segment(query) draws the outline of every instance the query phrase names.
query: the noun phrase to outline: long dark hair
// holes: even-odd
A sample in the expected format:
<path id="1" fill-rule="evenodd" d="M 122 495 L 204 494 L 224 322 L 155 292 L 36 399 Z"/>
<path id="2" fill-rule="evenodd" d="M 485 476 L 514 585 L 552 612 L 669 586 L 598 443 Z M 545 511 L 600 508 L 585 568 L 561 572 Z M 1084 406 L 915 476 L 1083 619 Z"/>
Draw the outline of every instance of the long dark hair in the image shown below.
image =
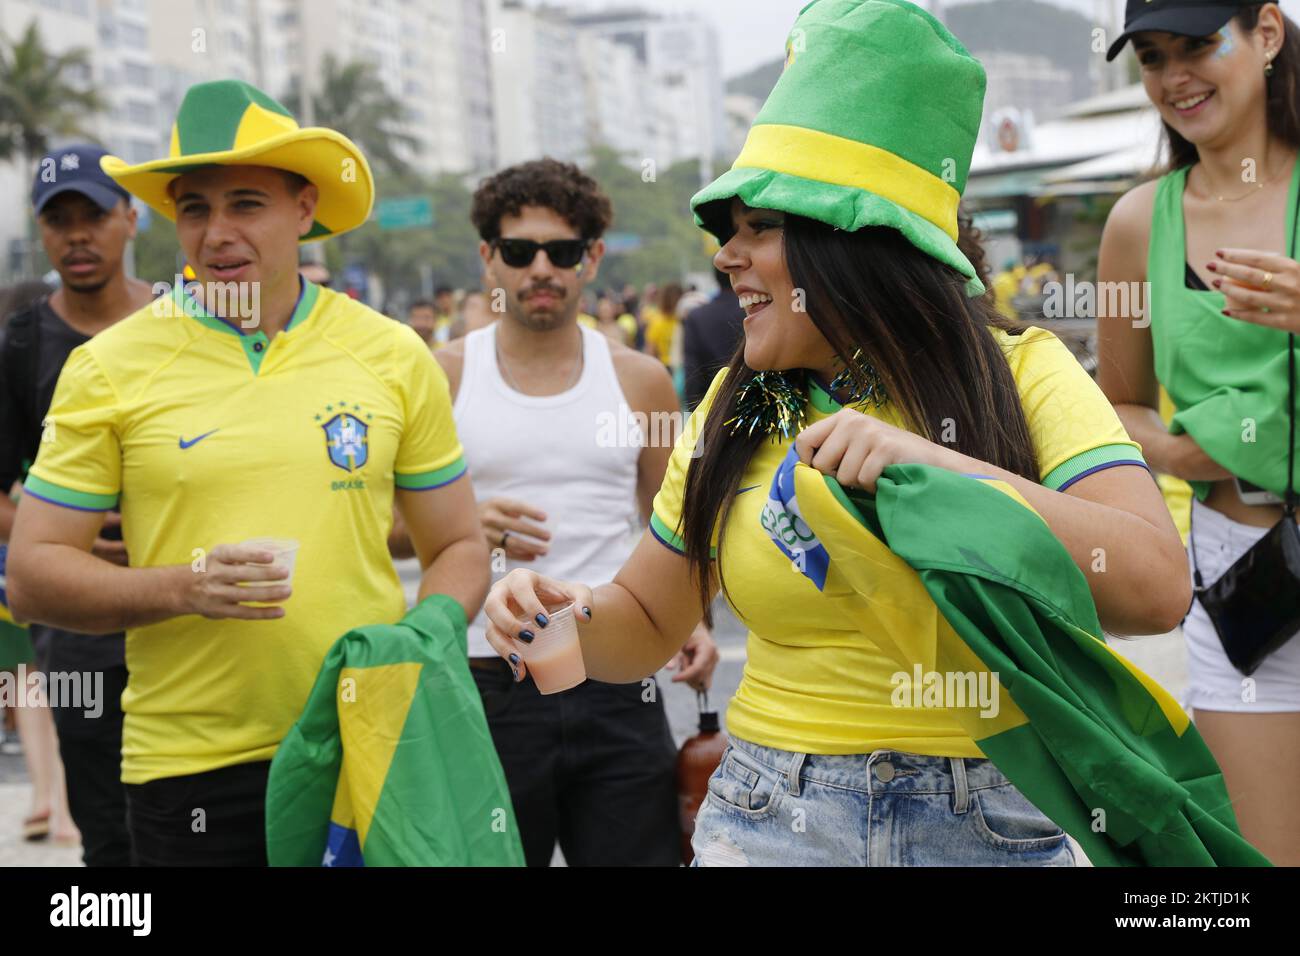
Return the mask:
<path id="1" fill-rule="evenodd" d="M 998 314 L 987 297 L 967 298 L 964 277 L 916 248 L 894 229 L 874 226 L 848 233 L 804 217 L 785 215 L 783 238 L 785 260 L 794 287 L 803 290 L 808 317 L 846 364 L 860 348 L 863 360 L 873 365 L 891 401 L 909 429 L 932 440 L 946 433 L 956 436 L 950 448 L 1038 482 L 1037 461 L 1018 391 L 1005 357 L 988 327 L 1018 331 Z M 766 436 L 734 434 L 724 423 L 734 415 L 738 389 L 756 374 L 744 364 L 743 341 L 730 361 L 725 378 L 711 406 L 698 441 L 699 455 L 688 468 L 680 533 L 707 618 L 712 574 L 710 551 L 712 530 L 719 527 L 718 554 L 722 552 L 728 516 L 745 467 Z"/>
<path id="2" fill-rule="evenodd" d="M 1294 149 L 1300 150 L 1300 27 L 1283 12 L 1284 30 L 1283 43 L 1272 61 L 1273 75 L 1266 77 L 1266 104 L 1267 126 L 1269 134 Z M 1162 120 L 1170 172 L 1198 162 L 1199 155 L 1196 146 L 1176 132 L 1170 125 Z M 1232 18 L 1244 32 L 1251 32 L 1257 27 L 1263 4 L 1245 7 Z"/>

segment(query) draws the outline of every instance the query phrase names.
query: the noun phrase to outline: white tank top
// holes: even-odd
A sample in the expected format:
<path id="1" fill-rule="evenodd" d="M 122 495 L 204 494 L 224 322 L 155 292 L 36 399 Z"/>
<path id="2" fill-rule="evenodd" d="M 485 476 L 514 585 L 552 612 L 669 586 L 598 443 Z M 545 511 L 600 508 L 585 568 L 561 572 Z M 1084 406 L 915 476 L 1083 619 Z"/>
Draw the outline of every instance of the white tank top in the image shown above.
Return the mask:
<path id="1" fill-rule="evenodd" d="M 530 562 L 507 560 L 504 572 L 498 560 L 492 574 L 494 582 L 514 567 L 522 567 L 562 580 L 580 581 L 593 586 L 612 580 L 630 554 L 641 532 L 636 480 L 643 435 L 617 379 L 606 337 L 582 326 L 583 366 L 579 380 L 570 390 L 551 396 L 528 396 L 506 384 L 496 361 L 496 323 L 465 336 L 462 376 L 452 411 L 477 500 L 506 496 L 536 507 L 548 516 L 543 525 L 551 534 L 548 553 Z M 481 611 L 468 628 L 468 651 L 470 657 L 497 657 L 485 638 L 485 618 Z"/>

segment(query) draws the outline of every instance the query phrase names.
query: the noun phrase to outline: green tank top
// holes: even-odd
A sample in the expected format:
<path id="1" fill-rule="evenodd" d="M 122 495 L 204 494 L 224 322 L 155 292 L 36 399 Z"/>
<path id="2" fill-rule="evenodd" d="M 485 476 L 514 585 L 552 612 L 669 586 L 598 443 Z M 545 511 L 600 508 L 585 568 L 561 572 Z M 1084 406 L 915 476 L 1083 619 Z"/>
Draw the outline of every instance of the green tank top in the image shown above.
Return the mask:
<path id="1" fill-rule="evenodd" d="M 1172 434 L 1189 433 L 1210 457 L 1235 475 L 1281 496 L 1287 485 L 1287 444 L 1289 439 L 1287 333 L 1223 316 L 1226 300 L 1221 291 L 1189 289 L 1185 284 L 1187 261 L 1182 199 L 1189 166 L 1164 175 L 1157 184 L 1150 235 L 1147 271 L 1149 286 L 1148 306 L 1156 375 L 1177 409 L 1169 425 Z M 1287 256 L 1295 258 L 1296 204 L 1300 165 L 1297 160 L 1290 184 L 1285 234 L 1289 237 Z M 1212 482 L 1189 482 L 1200 501 L 1208 496 Z"/>

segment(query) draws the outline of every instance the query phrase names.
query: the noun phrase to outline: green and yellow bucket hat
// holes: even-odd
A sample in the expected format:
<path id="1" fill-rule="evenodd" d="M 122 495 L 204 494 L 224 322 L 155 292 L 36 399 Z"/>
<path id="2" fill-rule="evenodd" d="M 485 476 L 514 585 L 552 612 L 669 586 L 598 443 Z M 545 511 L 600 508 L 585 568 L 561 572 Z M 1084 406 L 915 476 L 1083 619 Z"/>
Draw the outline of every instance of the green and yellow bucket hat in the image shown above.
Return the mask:
<path id="1" fill-rule="evenodd" d="M 176 210 L 167 188 L 173 179 L 182 174 L 208 165 L 256 165 L 283 169 L 299 174 L 318 187 L 319 195 L 313 226 L 301 241 L 306 242 L 343 234 L 367 221 L 374 201 L 374 185 L 370 167 L 358 147 L 344 135 L 326 128 L 302 128 L 283 105 L 250 84 L 233 79 L 196 84 L 189 88 L 181 104 L 172 133 L 168 157 L 133 166 L 112 155 L 101 158 L 103 172 L 164 217 L 175 222 Z"/>
<path id="2" fill-rule="evenodd" d="M 735 196 L 751 207 L 774 209 L 814 219 L 850 232 L 871 225 L 896 228 L 916 247 L 966 276 L 969 295 L 984 292 L 973 266 L 957 247 L 957 212 L 980 127 L 986 80 L 982 66 L 935 17 L 905 0 L 814 0 L 802 9 L 787 40 L 785 69 L 751 127 L 744 148 L 731 169 L 692 198 L 696 222 L 725 243 L 732 233 L 730 202 Z"/>

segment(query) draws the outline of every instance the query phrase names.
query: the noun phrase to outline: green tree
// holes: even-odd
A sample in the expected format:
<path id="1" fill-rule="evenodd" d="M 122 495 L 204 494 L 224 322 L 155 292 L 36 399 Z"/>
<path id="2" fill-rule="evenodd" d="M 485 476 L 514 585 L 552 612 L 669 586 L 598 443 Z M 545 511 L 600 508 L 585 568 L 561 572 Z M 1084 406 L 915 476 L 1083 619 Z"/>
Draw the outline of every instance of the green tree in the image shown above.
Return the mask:
<path id="1" fill-rule="evenodd" d="M 689 200 L 699 188 L 699 166 L 695 160 L 683 161 L 660 171 L 628 167 L 613 149 L 599 148 L 594 151 L 587 171 L 612 199 L 614 216 L 610 231 L 638 236 L 642 243 L 641 248 L 625 253 L 608 255 L 602 266 L 597 284 L 601 287 L 620 287 L 625 284 L 641 285 L 647 282 L 662 283 L 683 278 L 687 272 L 706 271 L 710 268 L 705 235 L 694 223 Z"/>
<path id="2" fill-rule="evenodd" d="M 89 77 L 90 51 L 80 47 L 57 55 L 47 51 L 36 21 L 32 21 L 21 38 L 13 42 L 0 34 L 0 160 L 19 160 L 25 166 L 34 158 L 48 151 L 51 138 L 77 136 L 91 139 L 84 122 L 105 107 L 96 90 L 79 85 L 74 77 L 79 74 Z"/>
<path id="3" fill-rule="evenodd" d="M 326 250 L 326 263 L 335 274 L 346 265 L 361 265 L 383 282 L 387 302 L 409 301 L 423 293 L 427 278 L 433 284 L 478 289 L 480 268 L 477 252 L 478 237 L 469 220 L 470 194 L 458 177 L 446 173 L 429 180 L 412 172 L 390 173 L 380 171 L 376 175 L 377 196 L 386 198 L 425 197 L 431 199 L 435 220 L 433 226 L 399 230 L 383 230 L 376 219 L 328 244 Z"/>
<path id="4" fill-rule="evenodd" d="M 13 41 L 0 34 L 0 162 L 15 161 L 26 178 L 35 159 L 48 151 L 53 137 L 92 138 L 84 125 L 87 119 L 104 108 L 104 103 L 94 89 L 79 85 L 79 76 L 89 77 L 89 50 L 78 48 L 56 55 L 46 49 L 37 24 L 33 19 L 20 39 Z M 26 271 L 34 275 L 37 265 L 34 225 L 29 218 L 27 227 L 28 255 Z"/>
<path id="5" fill-rule="evenodd" d="M 313 122 L 317 125 L 336 130 L 356 142 L 372 163 L 398 173 L 407 172 L 407 165 L 393 148 L 398 144 L 413 148 L 417 145 L 412 137 L 394 130 L 406 117 L 406 110 L 401 101 L 386 89 L 374 65 L 359 60 L 341 65 L 332 53 L 323 58 L 317 88 L 312 92 Z M 299 81 L 295 79 L 282 101 L 290 111 L 301 118 L 303 103 Z"/>

